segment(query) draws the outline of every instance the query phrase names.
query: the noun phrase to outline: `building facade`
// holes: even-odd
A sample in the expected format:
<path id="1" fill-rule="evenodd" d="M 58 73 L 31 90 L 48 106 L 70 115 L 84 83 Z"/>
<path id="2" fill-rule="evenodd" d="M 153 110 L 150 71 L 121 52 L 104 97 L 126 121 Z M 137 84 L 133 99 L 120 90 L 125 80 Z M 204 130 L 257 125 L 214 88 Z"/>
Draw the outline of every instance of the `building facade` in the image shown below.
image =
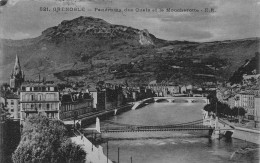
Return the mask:
<path id="1" fill-rule="evenodd" d="M 82 119 L 89 113 L 93 111 L 93 99 L 89 93 L 68 93 L 70 94 L 66 94 L 62 95 L 61 99 L 60 116 L 60 120 L 64 121 L 68 121 Z"/>
<path id="2" fill-rule="evenodd" d="M 21 86 L 20 97 L 21 122 L 22 121 L 24 121 L 29 115 L 34 114 L 41 114 L 47 116 L 48 118 L 55 119 L 59 119 L 59 106 L 60 108 L 59 93 L 57 87 L 53 84 L 40 82 L 38 82 L 33 83 L 26 83 Z"/>
<path id="3" fill-rule="evenodd" d="M 258 121 L 260 120 L 260 96 L 256 96 L 255 99 L 255 104 L 254 102 L 255 111 L 254 118 L 257 122 Z"/>
<path id="4" fill-rule="evenodd" d="M 88 93 L 92 96 L 93 100 L 93 108 L 94 110 L 97 109 L 97 94 L 98 94 L 96 89 L 88 89 L 87 92 L 90 92 Z"/>
<path id="5" fill-rule="evenodd" d="M 3 99 L 1 100 L 5 105 L 5 111 L 6 109 L 9 114 L 8 117 L 14 120 L 19 120 L 20 118 L 20 107 L 19 96 L 13 93 L 10 93 L 5 96 L 6 97 L 0 97 Z"/>
<path id="6" fill-rule="evenodd" d="M 98 91 L 97 94 L 97 110 L 100 111 L 98 110 L 103 110 L 107 109 L 106 103 L 107 104 L 106 94 L 106 90 L 101 90 L 103 91 Z"/>
<path id="7" fill-rule="evenodd" d="M 247 113 L 247 115 L 254 115 L 255 113 L 254 114 L 255 110 L 255 103 L 254 99 L 255 101 L 254 97 L 255 98 L 253 93 L 247 92 L 241 92 L 236 95 L 240 98 L 237 99 L 239 99 L 237 104 L 238 104 L 239 107 L 242 107 L 246 109 Z"/>

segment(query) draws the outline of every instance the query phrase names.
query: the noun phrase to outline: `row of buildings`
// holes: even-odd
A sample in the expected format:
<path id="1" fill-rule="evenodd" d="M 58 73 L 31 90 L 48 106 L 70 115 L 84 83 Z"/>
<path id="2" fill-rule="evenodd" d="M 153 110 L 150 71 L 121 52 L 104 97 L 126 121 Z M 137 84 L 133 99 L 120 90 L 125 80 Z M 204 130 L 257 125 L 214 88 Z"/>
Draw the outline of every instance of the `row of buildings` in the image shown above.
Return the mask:
<path id="1" fill-rule="evenodd" d="M 155 94 L 157 96 L 179 96 L 177 95 L 184 96 L 207 96 L 208 93 L 216 90 L 216 84 L 214 83 L 205 83 L 203 87 L 199 87 L 191 85 L 179 85 L 169 82 L 158 82 L 155 80 L 153 81 L 152 81 L 148 84 L 147 88 L 152 90 Z"/>
<path id="2" fill-rule="evenodd" d="M 75 89 L 72 87 L 61 88 L 52 82 L 39 79 L 38 81 L 25 81 L 25 75 L 20 66 L 19 58 L 16 56 L 15 64 L 12 72 L 10 76 L 10 85 L 4 88 L 6 93 L 0 99 L 10 119 L 23 121 L 31 114 L 41 114 L 51 118 L 67 121 L 75 119 L 75 118 L 80 119 L 94 112 L 111 109 L 125 104 L 128 102 L 139 100 L 150 97 L 159 96 L 206 96 L 207 91 L 216 90 L 211 86 L 215 83 L 211 83 L 207 89 L 199 88 L 191 85 L 183 86 L 176 85 L 164 82 L 158 83 L 154 80 L 147 85 L 130 87 L 125 85 L 118 85 L 102 82 L 98 82 L 95 88 Z"/>
<path id="3" fill-rule="evenodd" d="M 42 80 L 36 81 L 25 81 L 25 76 L 22 70 L 20 65 L 19 58 L 16 56 L 15 64 L 12 72 L 10 76 L 10 85 L 2 88 L 1 96 L 0 101 L 2 110 L 8 118 L 17 121 L 23 122 L 29 115 L 34 114 L 41 114 L 46 116 L 52 119 L 59 119 L 64 121 L 71 120 L 75 119 L 75 118 L 79 119 L 83 117 L 92 112 L 107 108 L 100 105 L 106 105 L 105 95 L 105 91 L 90 90 L 72 91 L 62 91 L 57 88 L 59 87 L 52 82 Z"/>
<path id="4" fill-rule="evenodd" d="M 240 107 L 244 108 L 247 112 L 246 115 L 249 119 L 260 120 L 260 91 L 259 87 L 260 75 L 258 74 L 259 75 L 255 75 L 256 79 L 256 83 L 253 84 L 255 85 L 250 85 L 250 83 L 246 82 L 246 79 L 244 79 L 242 84 L 237 84 L 231 85 L 233 86 L 228 85 L 224 87 L 220 87 L 217 91 L 217 97 L 219 101 L 227 104 L 232 108 L 236 107 Z"/>
<path id="5" fill-rule="evenodd" d="M 53 82 L 39 79 L 38 81 L 25 81 L 25 75 L 21 68 L 19 58 L 16 56 L 15 64 L 12 72 L 10 76 L 10 83 L 2 88 L 0 103 L 8 118 L 14 120 L 23 122 L 30 114 L 41 114 L 53 119 L 59 119 L 65 121 L 69 121 L 76 118 L 81 119 L 90 114 L 104 110 L 110 109 L 124 105 L 126 102 L 138 100 L 144 98 L 153 96 L 153 93 L 144 87 L 128 87 L 119 85 L 115 85 L 103 82 L 97 84 L 97 88 L 90 88 L 74 90 L 73 87 L 62 88 L 62 90 Z"/>
<path id="6" fill-rule="evenodd" d="M 94 100 L 93 96 L 89 93 L 85 92 L 68 92 L 61 94 L 58 90 L 57 86 L 53 84 L 46 82 L 26 82 L 21 85 L 21 89 L 16 93 L 12 92 L 7 93 L 5 96 L 1 97 L 1 101 L 4 105 L 5 111 L 7 111 L 9 115 L 8 117 L 14 120 L 24 121 L 29 115 L 34 114 L 39 114 L 44 115 L 52 119 L 68 120 L 72 120 L 77 115 L 83 116 L 88 113 L 94 110 L 93 104 Z"/>

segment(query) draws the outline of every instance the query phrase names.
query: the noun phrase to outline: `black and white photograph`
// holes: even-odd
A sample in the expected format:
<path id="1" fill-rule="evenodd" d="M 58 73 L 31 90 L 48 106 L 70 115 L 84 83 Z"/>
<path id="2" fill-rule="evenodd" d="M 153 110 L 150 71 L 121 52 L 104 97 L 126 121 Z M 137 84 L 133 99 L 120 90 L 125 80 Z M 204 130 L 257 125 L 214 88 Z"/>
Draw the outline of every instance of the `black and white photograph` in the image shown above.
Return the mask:
<path id="1" fill-rule="evenodd" d="M 0 163 L 260 163 L 260 4 L 260 0 L 0 0 Z"/>

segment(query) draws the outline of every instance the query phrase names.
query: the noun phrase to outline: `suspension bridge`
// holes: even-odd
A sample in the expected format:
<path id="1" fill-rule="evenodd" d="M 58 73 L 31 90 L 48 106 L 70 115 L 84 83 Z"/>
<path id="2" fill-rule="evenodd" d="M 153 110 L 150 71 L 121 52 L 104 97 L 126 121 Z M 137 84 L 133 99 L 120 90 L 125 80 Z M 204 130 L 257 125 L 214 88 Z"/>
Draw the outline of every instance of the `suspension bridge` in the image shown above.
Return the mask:
<path id="1" fill-rule="evenodd" d="M 190 122 L 174 124 L 166 125 L 149 126 L 139 125 L 133 125 L 120 123 L 109 121 L 105 121 L 106 124 L 110 124 L 112 126 L 106 127 L 101 127 L 100 129 L 101 133 L 118 132 L 150 132 L 169 131 L 182 131 L 207 130 L 213 130 L 213 128 L 212 127 L 203 125 L 203 120 L 201 119 L 202 120 L 198 120 Z"/>
<path id="2" fill-rule="evenodd" d="M 171 137 L 176 135 L 180 136 L 184 134 L 192 135 L 193 134 L 203 136 L 212 136 L 213 132 L 216 134 L 217 133 L 221 133 L 219 132 L 225 133 L 228 131 L 232 131 L 233 127 L 227 124 L 226 124 L 220 120 L 219 123 L 212 119 L 210 123 L 204 119 L 201 119 L 189 122 L 179 123 L 174 124 L 156 125 L 142 125 L 130 124 L 120 123 L 112 121 L 107 120 L 102 122 L 102 127 L 100 126 L 100 122 L 98 118 L 96 120 L 96 126 L 97 127 L 93 128 L 84 129 L 84 133 L 92 134 L 99 135 L 104 138 L 106 137 L 113 138 L 126 138 L 149 137 Z M 217 128 L 215 127 L 218 126 Z"/>

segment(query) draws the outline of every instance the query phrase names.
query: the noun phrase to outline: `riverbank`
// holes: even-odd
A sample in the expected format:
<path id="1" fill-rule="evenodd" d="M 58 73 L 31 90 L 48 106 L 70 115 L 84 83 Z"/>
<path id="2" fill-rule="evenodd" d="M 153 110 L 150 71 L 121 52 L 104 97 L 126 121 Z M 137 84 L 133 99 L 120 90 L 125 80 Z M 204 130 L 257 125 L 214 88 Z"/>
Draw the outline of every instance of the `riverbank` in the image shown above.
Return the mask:
<path id="1" fill-rule="evenodd" d="M 246 141 L 260 145 L 260 131 L 257 129 L 247 128 L 246 126 L 244 127 L 240 124 L 233 123 L 226 121 L 228 120 L 222 119 L 220 120 L 224 121 L 227 124 L 234 127 L 232 137 L 238 139 Z"/>
<path id="2" fill-rule="evenodd" d="M 149 103 L 153 103 L 154 102 L 154 98 L 148 98 L 146 99 L 142 99 L 144 100 L 134 102 L 134 104 L 132 108 L 132 110 L 137 110 L 135 109 L 141 108 L 145 106 Z"/>
<path id="3" fill-rule="evenodd" d="M 112 161 L 104 154 L 102 146 L 98 145 L 97 147 L 84 136 L 77 136 L 71 138 L 72 142 L 77 143 L 75 144 L 81 145 L 84 150 L 85 150 L 87 154 L 86 159 L 86 163 L 96 163 L 94 162 L 101 163 L 112 163 Z M 96 122 L 96 119 L 97 117 L 102 120 L 102 119 L 106 119 L 113 116 L 129 110 L 133 107 L 133 104 L 130 104 L 126 105 L 111 109 L 107 110 L 99 111 L 101 112 L 91 114 L 87 117 L 80 119 L 82 124 L 82 127 L 87 126 Z"/>
<path id="4" fill-rule="evenodd" d="M 116 108 L 114 108 L 107 110 L 103 110 L 98 112 L 94 112 L 85 117 L 77 119 L 81 121 L 82 128 L 87 127 L 87 126 L 95 123 L 97 117 L 101 120 L 106 119 L 113 116 L 129 110 L 133 107 L 133 104 L 127 104 L 129 105 L 120 106 Z"/>
<path id="5" fill-rule="evenodd" d="M 235 127 L 234 133 L 233 133 L 232 137 L 235 138 L 242 140 L 243 140 L 254 143 L 260 145 L 260 131 L 244 128 L 239 127 Z"/>

